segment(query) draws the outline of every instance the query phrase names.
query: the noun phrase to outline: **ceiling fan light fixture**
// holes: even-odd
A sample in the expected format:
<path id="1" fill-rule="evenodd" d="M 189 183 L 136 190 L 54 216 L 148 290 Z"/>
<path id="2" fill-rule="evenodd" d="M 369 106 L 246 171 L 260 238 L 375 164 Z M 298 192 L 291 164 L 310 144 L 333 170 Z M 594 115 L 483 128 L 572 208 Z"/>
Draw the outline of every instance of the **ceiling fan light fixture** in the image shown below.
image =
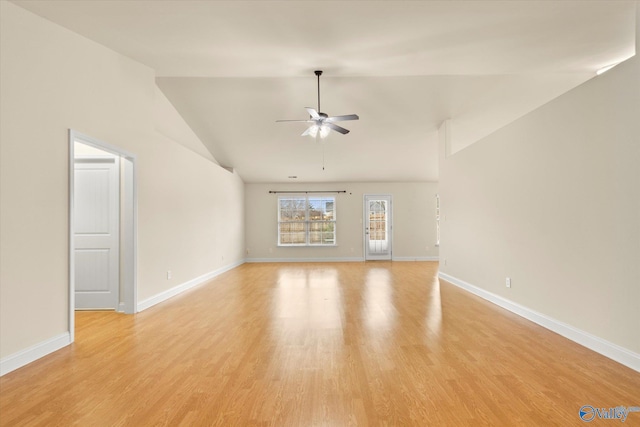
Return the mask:
<path id="1" fill-rule="evenodd" d="M 325 138 L 329 135 L 331 129 L 327 126 L 326 125 L 322 125 L 321 127 L 320 125 L 320 138 L 324 139 Z"/>
<path id="2" fill-rule="evenodd" d="M 309 127 L 307 131 L 305 131 L 305 134 L 315 139 L 315 138 L 319 136 L 322 139 L 326 138 L 329 134 L 331 129 L 330 127 L 323 124 L 321 125 L 314 124 Z"/>

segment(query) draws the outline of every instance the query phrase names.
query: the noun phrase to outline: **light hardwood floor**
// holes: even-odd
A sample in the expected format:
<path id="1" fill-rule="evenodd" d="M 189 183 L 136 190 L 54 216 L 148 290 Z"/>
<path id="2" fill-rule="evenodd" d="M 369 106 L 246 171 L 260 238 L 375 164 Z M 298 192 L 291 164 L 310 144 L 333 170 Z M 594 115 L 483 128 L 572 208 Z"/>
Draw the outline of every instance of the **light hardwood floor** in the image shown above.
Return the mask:
<path id="1" fill-rule="evenodd" d="M 516 426 L 584 425 L 578 413 L 583 404 L 597 407 L 640 406 L 640 374 L 459 289 L 437 279 L 437 262 L 377 262 L 371 263 L 299 264 L 246 264 L 178 297 L 133 316 L 106 312 L 78 312 L 75 344 L 0 378 L 0 424 L 4 426 L 121 426 L 167 425 L 172 426 L 342 426 L 355 425 L 388 426 Z M 640 413 L 630 413 L 625 425 L 640 425 Z M 596 421 L 589 425 L 618 425 L 616 420 Z"/>

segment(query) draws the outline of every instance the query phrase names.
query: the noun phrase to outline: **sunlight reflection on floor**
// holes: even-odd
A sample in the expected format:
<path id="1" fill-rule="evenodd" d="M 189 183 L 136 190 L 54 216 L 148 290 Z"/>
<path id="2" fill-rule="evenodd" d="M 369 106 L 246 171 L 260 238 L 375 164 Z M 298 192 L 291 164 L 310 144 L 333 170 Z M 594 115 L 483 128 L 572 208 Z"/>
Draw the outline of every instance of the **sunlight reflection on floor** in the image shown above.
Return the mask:
<path id="1" fill-rule="evenodd" d="M 337 270 L 332 268 L 320 268 L 312 270 L 307 269 L 287 268 L 279 271 L 277 286 L 274 292 L 272 311 L 274 318 L 287 321 L 286 326 L 320 328 L 342 328 L 343 307 L 342 296 Z"/>

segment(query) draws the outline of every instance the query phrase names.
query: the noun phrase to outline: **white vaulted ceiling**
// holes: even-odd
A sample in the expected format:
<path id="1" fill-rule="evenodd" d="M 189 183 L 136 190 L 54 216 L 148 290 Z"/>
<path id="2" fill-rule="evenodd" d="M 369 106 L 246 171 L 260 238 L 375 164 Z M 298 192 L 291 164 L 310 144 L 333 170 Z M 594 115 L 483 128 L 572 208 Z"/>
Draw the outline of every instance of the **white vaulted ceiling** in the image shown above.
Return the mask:
<path id="1" fill-rule="evenodd" d="M 282 182 L 290 175 L 299 176 L 298 181 L 437 181 L 437 130 L 442 121 L 451 119 L 453 150 L 459 150 L 592 77 L 599 68 L 628 58 L 635 53 L 635 1 L 182 1 L 58 0 L 54 1 L 18 1 L 14 3 L 142 63 L 156 70 L 158 86 L 219 163 L 236 169 L 245 182 Z M 304 108 L 317 106 L 315 69 L 325 70 L 321 80 L 322 110 L 331 115 L 358 113 L 361 120 L 343 123 L 352 132 L 344 136 L 334 133 L 321 144 L 301 135 L 305 124 L 274 122 L 279 119 L 306 119 Z"/>

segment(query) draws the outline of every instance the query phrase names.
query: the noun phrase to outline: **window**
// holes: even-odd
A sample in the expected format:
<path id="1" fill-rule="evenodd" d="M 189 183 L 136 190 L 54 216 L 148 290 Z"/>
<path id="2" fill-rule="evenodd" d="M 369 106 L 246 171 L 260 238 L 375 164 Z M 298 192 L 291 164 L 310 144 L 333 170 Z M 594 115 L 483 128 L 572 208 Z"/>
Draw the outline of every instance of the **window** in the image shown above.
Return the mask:
<path id="1" fill-rule="evenodd" d="M 278 246 L 319 246 L 336 245 L 336 230 L 335 197 L 329 196 L 299 196 L 284 196 L 278 198 Z"/>

